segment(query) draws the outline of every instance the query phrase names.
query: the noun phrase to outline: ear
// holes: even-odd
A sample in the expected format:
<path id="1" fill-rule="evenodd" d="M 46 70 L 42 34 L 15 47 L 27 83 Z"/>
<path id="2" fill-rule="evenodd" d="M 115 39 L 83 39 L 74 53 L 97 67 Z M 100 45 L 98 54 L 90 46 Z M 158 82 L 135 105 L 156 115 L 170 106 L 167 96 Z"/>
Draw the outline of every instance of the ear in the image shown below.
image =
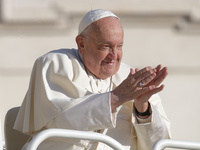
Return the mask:
<path id="1" fill-rule="evenodd" d="M 78 48 L 79 52 L 83 55 L 84 54 L 85 44 L 85 40 L 83 36 L 79 35 L 76 37 L 76 41 Z"/>

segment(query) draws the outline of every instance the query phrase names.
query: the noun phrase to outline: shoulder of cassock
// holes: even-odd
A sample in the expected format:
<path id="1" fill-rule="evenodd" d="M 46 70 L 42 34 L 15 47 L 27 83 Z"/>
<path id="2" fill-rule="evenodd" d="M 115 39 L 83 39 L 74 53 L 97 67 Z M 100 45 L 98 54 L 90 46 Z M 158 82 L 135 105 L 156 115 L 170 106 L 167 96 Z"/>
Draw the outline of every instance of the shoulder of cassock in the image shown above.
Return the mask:
<path id="1" fill-rule="evenodd" d="M 52 51 L 38 58 L 35 62 L 32 72 L 30 81 L 29 88 L 23 102 L 15 123 L 14 127 L 15 129 L 27 134 L 31 134 L 41 130 L 46 124 L 49 120 L 54 118 L 57 114 L 83 100 L 81 97 L 88 95 L 93 94 L 90 90 L 90 79 L 89 79 L 86 71 L 78 52 L 78 50 L 74 49 L 61 49 L 59 50 Z M 118 72 L 113 76 L 113 81 L 115 85 L 120 84 L 127 76 L 129 72 L 129 67 L 122 63 L 120 68 Z"/>

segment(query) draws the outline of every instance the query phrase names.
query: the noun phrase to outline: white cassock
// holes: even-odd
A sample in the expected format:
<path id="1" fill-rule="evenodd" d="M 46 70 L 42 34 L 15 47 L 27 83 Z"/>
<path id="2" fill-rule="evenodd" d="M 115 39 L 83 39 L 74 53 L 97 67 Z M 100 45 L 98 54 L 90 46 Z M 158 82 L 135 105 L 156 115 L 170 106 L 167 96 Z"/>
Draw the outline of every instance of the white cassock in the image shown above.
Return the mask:
<path id="1" fill-rule="evenodd" d="M 115 139 L 123 145 L 126 150 L 150 150 L 155 142 L 161 139 L 170 137 L 169 122 L 162 106 L 159 96 L 156 94 L 151 97 L 150 102 L 152 111 L 152 115 L 147 120 L 140 119 L 135 116 L 135 112 L 133 106 L 134 101 L 127 102 L 117 108 L 115 112 L 111 112 L 110 95 L 110 91 L 120 84 L 128 75 L 130 71 L 130 66 L 122 63 L 118 72 L 110 78 L 105 80 L 97 79 L 86 70 L 78 50 L 74 49 L 62 49 L 60 50 L 52 51 L 38 58 L 35 63 L 32 72 L 29 88 L 22 105 L 14 126 L 14 129 L 33 136 L 42 130 L 49 128 L 56 128 L 80 130 L 92 132 L 100 132 Z M 57 138 L 46 139 L 39 147 L 38 150 L 88 150 L 110 150 L 111 148 L 101 143 L 80 140 Z"/>

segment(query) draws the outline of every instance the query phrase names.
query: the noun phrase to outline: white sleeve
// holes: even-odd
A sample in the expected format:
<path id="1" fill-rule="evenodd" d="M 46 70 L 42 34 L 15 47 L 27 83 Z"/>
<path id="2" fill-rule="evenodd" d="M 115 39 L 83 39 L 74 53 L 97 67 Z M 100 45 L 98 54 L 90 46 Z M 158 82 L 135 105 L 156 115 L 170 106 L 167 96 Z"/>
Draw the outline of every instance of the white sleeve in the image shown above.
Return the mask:
<path id="1" fill-rule="evenodd" d="M 170 123 L 169 122 L 162 106 L 161 103 L 160 99 L 158 95 L 154 95 L 150 102 L 152 111 L 152 115 L 146 120 L 148 122 L 138 122 L 137 116 L 133 113 L 133 117 L 132 119 L 133 125 L 135 129 L 137 137 L 137 146 L 139 150 L 143 150 L 144 149 L 148 150 L 152 149 L 153 144 L 159 140 L 162 139 L 166 139 L 170 137 L 170 126 L 169 128 Z M 150 121 L 149 123 L 149 119 L 151 119 Z M 141 121 L 140 119 L 139 121 Z M 134 113 L 134 110 L 133 111 Z"/>
<path id="2" fill-rule="evenodd" d="M 60 113 L 53 119 L 48 122 L 46 126 L 47 128 L 51 128 L 53 127 L 58 128 L 62 128 L 80 130 L 84 130 L 89 131 L 102 129 L 109 128 L 114 128 L 116 124 L 116 117 L 117 111 L 113 113 L 111 111 L 110 96 L 110 92 L 106 92 L 108 93 L 98 94 L 93 94 L 79 99 L 84 99 L 83 101 L 72 107 L 67 109 Z"/>

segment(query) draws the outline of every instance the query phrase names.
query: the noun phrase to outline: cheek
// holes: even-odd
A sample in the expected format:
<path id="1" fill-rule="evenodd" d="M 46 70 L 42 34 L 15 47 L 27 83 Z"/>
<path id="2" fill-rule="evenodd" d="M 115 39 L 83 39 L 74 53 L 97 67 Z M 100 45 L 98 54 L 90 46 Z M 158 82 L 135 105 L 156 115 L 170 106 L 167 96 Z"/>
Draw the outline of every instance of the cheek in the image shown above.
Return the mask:
<path id="1" fill-rule="evenodd" d="M 89 68 L 93 70 L 98 69 L 101 65 L 101 63 L 104 57 L 101 56 L 101 55 L 88 53 L 84 58 L 85 65 Z"/>
<path id="2" fill-rule="evenodd" d="M 118 54 L 121 59 L 123 54 L 123 53 L 122 49 L 120 50 L 119 50 Z"/>
<path id="3" fill-rule="evenodd" d="M 94 57 L 94 61 L 95 61 L 100 65 L 102 61 L 106 59 L 108 55 L 108 53 L 102 52 L 98 52 L 100 53 L 96 53 Z"/>

